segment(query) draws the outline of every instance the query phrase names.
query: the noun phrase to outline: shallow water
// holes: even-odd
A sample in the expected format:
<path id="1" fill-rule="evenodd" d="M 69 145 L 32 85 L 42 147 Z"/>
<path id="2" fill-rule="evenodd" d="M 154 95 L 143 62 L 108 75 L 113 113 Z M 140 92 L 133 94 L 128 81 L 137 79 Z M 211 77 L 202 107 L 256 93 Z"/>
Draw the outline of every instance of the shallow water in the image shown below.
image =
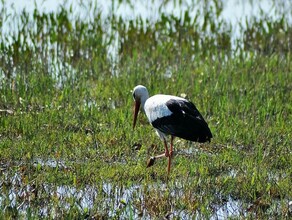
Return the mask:
<path id="1" fill-rule="evenodd" d="M 119 52 L 124 40 L 117 30 L 113 28 L 111 22 L 107 19 L 114 15 L 122 18 L 125 25 L 125 30 L 129 29 L 129 21 L 135 20 L 141 18 L 144 30 L 146 30 L 146 26 L 150 27 L 162 19 L 162 14 L 179 18 L 183 21 L 185 12 L 187 11 L 191 19 L 197 17 L 198 26 L 202 27 L 204 23 L 206 10 L 213 11 L 212 13 L 216 14 L 212 0 L 210 4 L 203 1 L 185 1 L 180 4 L 176 4 L 173 0 L 164 5 L 159 1 L 127 1 L 119 3 L 118 1 L 97 1 L 94 3 L 84 2 L 82 3 L 70 0 L 65 3 L 61 4 L 57 0 L 37 1 L 30 0 L 15 4 L 13 0 L 7 0 L 5 4 L 0 3 L 0 12 L 4 7 L 5 14 L 1 28 L 1 32 L 0 43 L 11 44 L 16 41 L 14 35 L 23 35 L 17 31 L 24 26 L 31 26 L 28 31 L 37 32 L 37 23 L 32 22 L 34 9 L 37 8 L 39 13 L 55 13 L 60 12 L 61 6 L 68 11 L 68 17 L 74 29 L 74 20 L 84 21 L 89 23 L 95 20 L 97 15 L 101 11 L 102 37 L 104 42 L 111 41 L 104 44 L 107 59 L 110 64 L 110 71 L 113 76 L 119 76 L 120 72 L 118 63 L 121 57 Z M 284 15 L 288 23 L 292 23 L 292 14 L 289 10 L 292 6 L 292 2 L 285 1 L 281 4 L 274 4 L 273 1 L 266 0 L 256 1 L 238 1 L 226 0 L 223 4 L 223 10 L 214 18 L 210 19 L 214 24 L 216 31 L 209 31 L 210 27 L 205 30 L 203 36 L 211 36 L 215 33 L 226 33 L 230 38 L 231 50 L 235 51 L 239 48 L 244 48 L 244 31 L 246 31 L 248 20 L 266 18 L 276 21 Z M 58 87 L 62 87 L 63 83 L 72 77 L 74 78 L 78 72 L 70 62 L 65 62 L 58 55 L 57 43 L 45 42 L 46 46 L 51 49 L 47 61 L 47 70 L 55 79 Z M 19 15 L 25 10 L 29 13 L 28 24 L 24 25 Z M 22 40 L 34 49 L 33 41 L 26 32 L 26 38 Z M 169 68 L 165 71 L 164 78 L 172 78 L 174 71 Z M 63 56 L 72 58 L 74 54 L 72 50 L 64 52 Z M 167 28 L 176 31 L 174 24 L 165 23 Z M 87 58 L 88 54 L 82 52 L 82 48 L 79 52 L 81 56 Z M 0 79 L 4 77 L 4 72 L 0 72 Z M 268 29 L 267 24 L 263 23 L 264 27 Z M 12 75 L 17 75 L 16 69 Z M 115 104 L 111 106 L 115 109 Z M 221 23 L 226 25 L 217 25 Z M 28 29 L 24 28 L 25 32 Z M 194 54 L 191 59 L 194 59 Z"/>
<path id="2" fill-rule="evenodd" d="M 153 183 L 145 185 L 141 184 L 133 184 L 127 187 L 117 183 L 105 182 L 94 185 L 86 185 L 80 188 L 69 185 L 61 185 L 50 183 L 41 183 L 36 187 L 35 183 L 24 183 L 23 178 L 23 174 L 17 172 L 11 175 L 8 167 L 1 163 L 1 175 L 2 173 L 0 196 L 0 205 L 5 211 L 9 208 L 15 209 L 21 215 L 25 216 L 32 210 L 39 210 L 35 214 L 41 217 L 60 217 L 64 211 L 72 208 L 72 204 L 82 213 L 89 216 L 93 214 L 91 210 L 98 210 L 103 215 L 109 217 L 114 217 L 118 216 L 125 218 L 132 216 L 135 218 L 151 219 L 153 214 L 151 210 L 148 210 L 146 205 L 147 193 L 152 192 L 162 193 L 170 190 L 170 203 L 173 198 L 177 198 L 184 195 L 184 189 L 181 182 L 175 182 L 174 187 L 169 189 L 167 183 Z M 212 214 L 209 219 L 217 219 L 236 218 L 246 216 L 249 211 L 248 208 L 252 209 L 253 204 L 247 204 L 239 199 L 235 199 L 230 196 L 226 198 L 218 194 L 214 204 L 209 204 Z M 178 209 L 171 204 L 168 215 L 171 217 L 188 218 L 193 218 L 198 219 L 203 216 L 199 211 L 193 212 L 183 209 Z M 44 161 L 38 158 L 32 162 L 33 166 L 48 166 L 52 168 L 65 168 L 69 167 L 64 161 L 51 159 Z M 291 208 L 291 201 L 284 206 L 276 200 L 270 204 L 271 209 L 280 213 L 282 209 Z M 234 178 L 237 174 L 232 169 L 228 175 Z M 51 204 L 53 199 L 58 205 Z"/>
<path id="3" fill-rule="evenodd" d="M 17 172 L 11 176 L 8 170 L 2 169 L 2 177 L 1 185 L 6 184 L 5 190 L 1 189 L 0 203 L 0 207 L 4 207 L 4 210 L 10 207 L 14 208 L 21 214 L 26 215 L 29 207 L 31 209 L 36 208 L 38 210 L 38 216 L 47 217 L 45 216 L 58 217 L 59 213 L 53 205 L 45 201 L 41 202 L 39 199 L 45 195 L 49 198 L 54 198 L 58 200 L 58 207 L 65 210 L 72 207 L 72 199 L 74 202 L 74 206 L 78 207 L 80 213 L 86 213 L 97 206 L 100 212 L 105 214 L 109 217 L 115 217 L 118 212 L 122 210 L 122 217 L 128 217 L 131 212 L 135 218 L 143 216 L 143 219 L 151 219 L 151 213 L 143 205 L 145 202 L 145 192 L 152 191 L 162 192 L 168 190 L 167 184 L 160 184 L 156 183 L 146 186 L 136 184 L 126 187 L 122 185 L 118 185 L 108 182 L 101 183 L 102 187 L 87 185 L 81 188 L 77 188 L 73 186 L 65 185 L 57 185 L 50 183 L 42 183 L 36 187 L 34 183 L 24 183 L 22 174 Z M 236 217 L 241 215 L 245 212 L 241 208 L 241 202 L 233 199 L 230 196 L 226 201 L 211 205 L 214 211 L 211 219 L 223 219 L 229 217 Z M 66 168 L 68 167 L 64 161 L 58 161 L 51 159 L 44 161 L 38 158 L 32 162 L 34 166 L 48 166 L 52 168 Z M 200 213 L 190 213 L 185 210 L 178 210 L 172 207 L 169 214 L 176 217 L 189 218 L 200 215 Z M 170 194 L 173 198 L 184 194 L 182 187 L 175 187 Z M 134 204 L 134 200 L 140 200 L 141 208 Z M 37 204 L 34 203 L 34 199 L 41 193 Z M 102 203 L 100 203 L 100 194 L 103 198 Z M 10 203 L 7 207 L 7 195 Z M 6 199 L 6 206 L 3 204 Z M 175 184 L 179 186 L 180 182 Z M 97 201 L 99 202 L 98 206 Z"/>
<path id="4" fill-rule="evenodd" d="M 199 13 L 200 15 L 201 23 L 203 23 L 203 15 L 206 5 L 203 1 L 192 1 L 188 0 L 180 5 L 173 3 L 177 1 L 168 1 L 168 3 L 164 5 L 157 1 L 130 1 L 130 4 L 125 2 L 119 3 L 116 1 L 96 1 L 96 6 L 101 13 L 102 11 L 102 17 L 107 19 L 113 12 L 117 17 L 121 17 L 125 20 L 134 20 L 140 17 L 145 21 L 148 20 L 155 22 L 161 18 L 161 14 L 172 15 L 180 17 L 187 11 L 189 11 L 190 17 L 193 18 Z M 233 37 L 232 42 L 234 43 L 236 39 L 240 38 L 242 32 L 246 26 L 246 22 L 253 18 L 261 18 L 263 15 L 270 18 L 276 22 L 284 13 L 288 22 L 292 23 L 292 14 L 289 10 L 292 6 L 292 2 L 284 1 L 276 8 L 272 0 L 250 1 L 240 1 L 226 0 L 223 4 L 223 10 L 221 14 L 217 19 L 231 24 Z M 72 19 L 77 18 L 81 18 L 86 21 L 92 21 L 94 17 L 94 9 L 87 3 L 81 4 L 77 1 L 70 0 L 63 4 L 56 0 L 38 1 L 29 0 L 25 1 L 21 1 L 16 4 L 11 0 L 7 0 L 5 5 L 8 13 L 13 13 L 13 9 L 20 14 L 24 9 L 32 14 L 36 6 L 40 12 L 53 13 L 59 10 L 60 5 L 62 5 L 69 10 L 72 6 Z M 3 23 L 2 32 L 2 36 L 9 32 L 13 31 L 14 27 L 11 23 L 12 17 L 8 17 Z M 112 53 L 116 50 L 114 45 L 111 46 Z M 0 9 L 3 7 L 0 3 Z"/>

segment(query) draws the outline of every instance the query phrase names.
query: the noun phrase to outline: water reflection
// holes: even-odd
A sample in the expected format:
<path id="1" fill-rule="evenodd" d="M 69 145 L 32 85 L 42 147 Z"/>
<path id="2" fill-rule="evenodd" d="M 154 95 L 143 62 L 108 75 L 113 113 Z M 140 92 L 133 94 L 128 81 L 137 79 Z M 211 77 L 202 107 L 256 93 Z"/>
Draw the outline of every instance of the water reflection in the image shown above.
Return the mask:
<path id="1" fill-rule="evenodd" d="M 36 181 L 30 182 L 26 182 L 22 174 L 17 172 L 12 175 L 7 170 L 2 176 L 4 177 L 1 181 L 1 186 L 0 206 L 6 210 L 9 208 L 16 209 L 17 212 L 25 216 L 28 215 L 28 210 L 32 211 L 37 208 L 39 217 L 47 217 L 58 218 L 64 210 L 69 210 L 73 208 L 77 209 L 82 215 L 92 215 L 97 211 L 103 215 L 111 218 L 118 216 L 124 218 L 129 217 L 129 212 L 135 219 L 143 216 L 143 219 L 151 219 L 155 214 L 148 203 L 149 195 L 156 192 L 159 194 L 170 190 L 169 204 L 173 203 L 173 198 L 178 198 L 184 195 L 184 187 L 181 187 L 182 183 L 178 182 L 170 189 L 168 185 L 164 183 L 153 183 L 145 185 L 141 184 L 132 184 L 127 186 L 117 183 L 105 182 L 92 185 L 88 184 L 82 187 L 77 187 L 70 185 L 62 185 L 44 182 L 40 183 Z M 225 219 L 231 217 L 241 217 L 247 212 L 243 208 L 241 200 L 236 200 L 231 197 L 225 198 L 218 194 L 215 204 L 208 205 L 212 207 L 213 213 L 210 219 Z M 170 208 L 169 213 L 170 217 L 187 218 L 191 218 L 200 216 L 201 212 L 190 212 L 184 209 L 180 209 L 173 204 Z M 48 166 L 53 168 L 60 167 L 68 167 L 64 161 L 55 161 L 52 159 L 44 161 L 37 159 L 33 164 L 36 166 Z M 231 176 L 236 175 L 232 171 Z"/>

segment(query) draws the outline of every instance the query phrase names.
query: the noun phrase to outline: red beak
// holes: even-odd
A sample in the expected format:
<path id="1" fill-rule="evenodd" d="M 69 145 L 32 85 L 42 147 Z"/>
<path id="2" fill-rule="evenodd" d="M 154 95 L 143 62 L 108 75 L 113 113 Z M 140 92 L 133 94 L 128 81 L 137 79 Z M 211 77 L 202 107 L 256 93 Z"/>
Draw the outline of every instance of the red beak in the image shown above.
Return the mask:
<path id="1" fill-rule="evenodd" d="M 134 130 L 136 123 L 137 117 L 139 112 L 140 106 L 140 102 L 139 101 L 135 101 L 134 113 L 133 128 Z"/>

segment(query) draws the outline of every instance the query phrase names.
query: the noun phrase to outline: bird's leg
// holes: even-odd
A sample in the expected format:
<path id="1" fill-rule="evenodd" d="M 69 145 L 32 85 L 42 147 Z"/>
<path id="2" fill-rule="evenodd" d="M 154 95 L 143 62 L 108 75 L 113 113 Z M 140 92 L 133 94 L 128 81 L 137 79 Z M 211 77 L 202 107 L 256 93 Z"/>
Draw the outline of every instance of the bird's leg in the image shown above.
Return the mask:
<path id="1" fill-rule="evenodd" d="M 168 166 L 167 170 L 168 172 L 168 176 L 170 174 L 171 160 L 171 156 L 169 156 L 168 159 Z"/>
<path id="2" fill-rule="evenodd" d="M 169 157 L 170 155 L 167 144 L 165 137 L 164 139 L 165 153 L 165 157 Z"/>
<path id="3" fill-rule="evenodd" d="M 173 141 L 175 137 L 171 135 L 170 148 L 168 159 L 168 176 L 170 172 L 171 163 L 171 161 L 173 154 Z"/>
<path id="4" fill-rule="evenodd" d="M 149 167 L 153 165 L 154 165 L 155 160 L 162 157 L 170 157 L 170 153 L 168 149 L 166 140 L 164 138 L 165 153 L 155 156 L 150 158 L 147 163 L 147 167 Z"/>
<path id="5" fill-rule="evenodd" d="M 169 153 L 171 158 L 173 155 L 173 141 L 175 137 L 171 135 L 170 149 L 170 152 Z"/>
<path id="6" fill-rule="evenodd" d="M 165 156 L 168 157 L 168 168 L 167 166 L 168 176 L 170 172 L 171 162 L 172 147 L 172 144 L 171 147 L 171 151 L 169 152 L 166 140 L 164 138 L 165 152 Z"/>

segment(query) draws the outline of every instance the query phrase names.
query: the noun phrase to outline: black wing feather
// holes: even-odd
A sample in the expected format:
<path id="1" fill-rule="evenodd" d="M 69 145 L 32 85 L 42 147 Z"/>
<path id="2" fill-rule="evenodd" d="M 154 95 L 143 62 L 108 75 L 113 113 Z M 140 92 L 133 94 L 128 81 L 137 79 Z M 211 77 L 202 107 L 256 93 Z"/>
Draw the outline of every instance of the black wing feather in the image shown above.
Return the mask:
<path id="1" fill-rule="evenodd" d="M 188 140 L 192 141 L 203 142 L 210 141 L 212 137 L 212 134 L 206 122 L 196 107 L 193 103 L 185 100 L 181 100 L 171 99 L 166 104 L 169 109 L 173 114 L 162 118 L 159 118 L 152 122 L 152 125 L 157 129 L 166 134 L 168 134 Z"/>

